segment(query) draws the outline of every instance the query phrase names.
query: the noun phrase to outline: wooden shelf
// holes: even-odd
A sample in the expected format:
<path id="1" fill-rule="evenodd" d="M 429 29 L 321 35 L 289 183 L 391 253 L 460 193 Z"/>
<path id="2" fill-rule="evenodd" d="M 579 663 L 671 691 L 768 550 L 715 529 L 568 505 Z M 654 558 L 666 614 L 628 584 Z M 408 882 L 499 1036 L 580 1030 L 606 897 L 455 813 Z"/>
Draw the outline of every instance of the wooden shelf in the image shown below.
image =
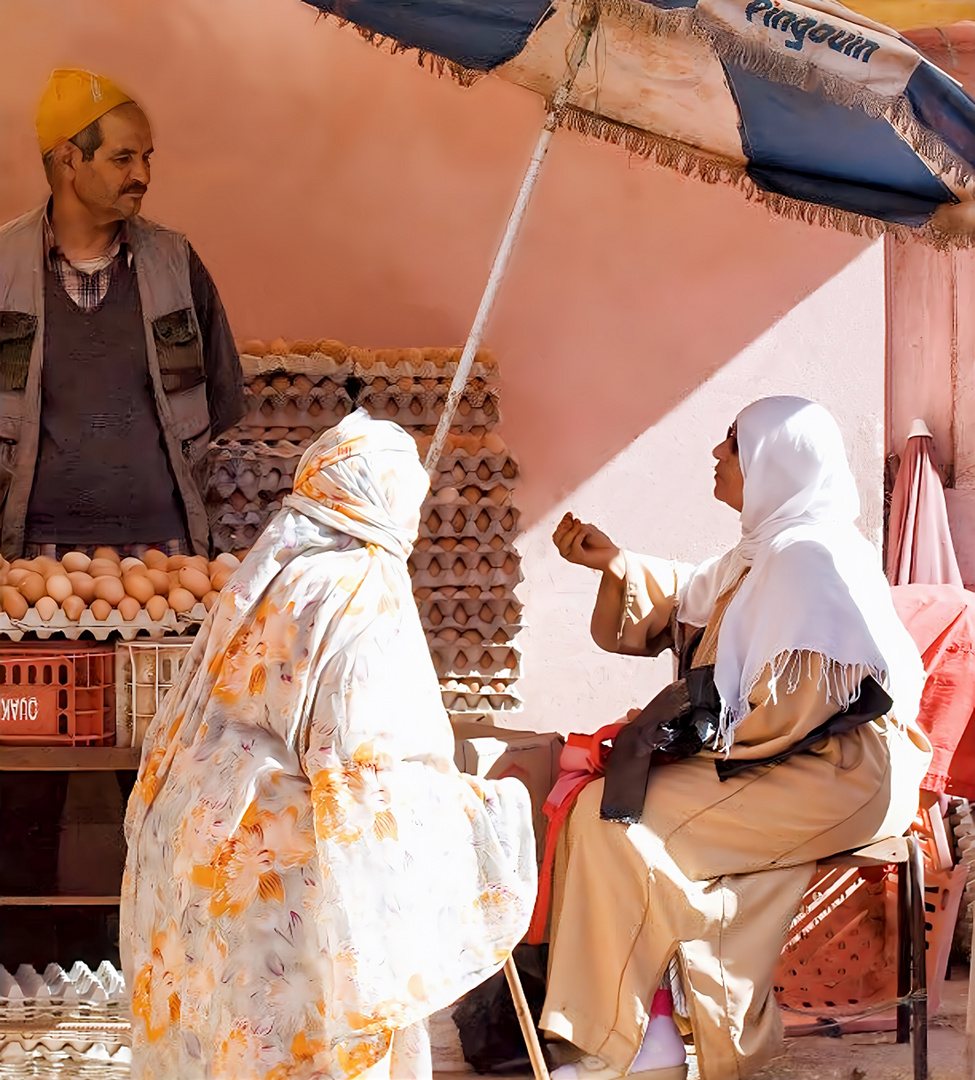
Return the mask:
<path id="1" fill-rule="evenodd" d="M 75 906 L 118 906 L 121 898 L 117 895 L 102 895 L 98 896 L 84 895 L 75 896 L 68 894 L 61 895 L 33 896 L 0 896 L 0 907 L 32 907 Z"/>
<path id="2" fill-rule="evenodd" d="M 138 770 L 142 750 L 136 748 L 105 746 L 84 747 L 66 746 L 9 746 L 0 746 L 0 771 L 97 771 Z"/>

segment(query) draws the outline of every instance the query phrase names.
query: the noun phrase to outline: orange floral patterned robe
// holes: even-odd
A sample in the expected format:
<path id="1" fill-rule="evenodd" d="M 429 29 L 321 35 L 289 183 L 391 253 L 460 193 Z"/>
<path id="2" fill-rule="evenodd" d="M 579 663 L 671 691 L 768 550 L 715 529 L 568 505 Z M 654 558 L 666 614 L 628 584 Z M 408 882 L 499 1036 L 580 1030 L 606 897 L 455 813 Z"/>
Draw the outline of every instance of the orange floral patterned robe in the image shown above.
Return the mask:
<path id="1" fill-rule="evenodd" d="M 284 1080 L 354 1077 L 387 1055 L 393 1034 L 445 1006 L 498 969 L 527 928 L 535 893 L 535 858 L 527 793 L 517 781 L 484 782 L 459 774 L 453 763 L 452 735 L 411 591 L 406 563 L 428 485 L 412 440 L 400 428 L 359 411 L 317 442 L 300 465 L 294 492 L 228 585 L 195 642 L 178 681 L 147 733 L 139 776 L 127 812 L 128 859 L 123 887 L 121 949 L 133 1016 L 133 1076 L 145 1080 Z"/>

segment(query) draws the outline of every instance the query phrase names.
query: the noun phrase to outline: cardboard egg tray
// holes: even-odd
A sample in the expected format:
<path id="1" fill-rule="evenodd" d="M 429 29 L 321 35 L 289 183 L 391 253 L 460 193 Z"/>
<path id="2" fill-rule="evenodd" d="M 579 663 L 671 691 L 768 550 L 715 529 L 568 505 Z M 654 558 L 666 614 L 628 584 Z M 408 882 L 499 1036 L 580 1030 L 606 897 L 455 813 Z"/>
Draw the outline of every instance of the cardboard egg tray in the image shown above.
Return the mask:
<path id="1" fill-rule="evenodd" d="M 232 438 L 305 441 L 321 430 L 337 423 L 354 408 L 344 383 L 354 374 L 363 384 L 358 400 L 373 416 L 390 418 L 405 427 L 435 427 L 460 356 L 460 349 L 367 350 L 347 347 L 335 342 L 277 344 L 277 352 L 254 353 L 268 347 L 259 342 L 245 342 L 242 355 L 249 411 L 230 434 Z M 497 422 L 499 388 L 495 379 L 497 367 L 491 354 L 483 352 L 477 356 L 455 418 L 455 426 L 465 428 L 488 427 Z M 297 348 L 314 350 L 308 354 L 292 351 Z"/>
<path id="2" fill-rule="evenodd" d="M 515 638 L 521 625 L 521 606 L 514 591 L 522 578 L 519 555 L 514 547 L 519 515 L 513 501 L 519 467 L 494 429 L 498 419 L 497 364 L 487 351 L 478 354 L 455 422 L 438 465 L 410 566 L 418 605 L 448 709 L 464 712 L 502 711 L 521 707 L 515 684 L 520 673 L 520 653 Z M 362 350 L 330 341 L 285 343 L 245 342 L 241 349 L 250 411 L 240 424 L 211 447 L 207 500 L 216 550 L 235 551 L 251 546 L 291 489 L 295 469 L 304 450 L 321 430 L 337 422 L 353 408 L 344 381 L 355 374 L 364 384 L 358 400 L 375 416 L 392 418 L 416 438 L 420 454 L 425 457 L 460 355 L 460 349 Z"/>
<path id="3" fill-rule="evenodd" d="M 155 638 L 186 633 L 204 622 L 207 613 L 203 604 L 199 603 L 186 613 L 178 614 L 169 610 L 163 620 L 153 621 L 143 609 L 134 620 L 124 621 L 119 612 L 113 609 L 104 621 L 96 620 L 89 609 L 85 609 L 78 621 L 69 620 L 60 609 L 50 621 L 41 620 L 35 608 L 31 607 L 22 620 L 13 620 L 5 613 L 0 613 L 0 637 L 13 641 L 21 641 L 26 634 L 43 641 L 58 637 L 75 641 L 87 636 L 101 642 L 115 637 L 129 642 L 139 637 Z"/>
<path id="4" fill-rule="evenodd" d="M 131 1037 L 123 976 L 110 962 L 104 961 L 93 971 L 80 960 L 68 970 L 53 962 L 40 973 L 30 965 L 21 965 L 14 974 L 0 965 L 0 1076 L 47 1076 L 119 1078 L 129 1075 Z"/>

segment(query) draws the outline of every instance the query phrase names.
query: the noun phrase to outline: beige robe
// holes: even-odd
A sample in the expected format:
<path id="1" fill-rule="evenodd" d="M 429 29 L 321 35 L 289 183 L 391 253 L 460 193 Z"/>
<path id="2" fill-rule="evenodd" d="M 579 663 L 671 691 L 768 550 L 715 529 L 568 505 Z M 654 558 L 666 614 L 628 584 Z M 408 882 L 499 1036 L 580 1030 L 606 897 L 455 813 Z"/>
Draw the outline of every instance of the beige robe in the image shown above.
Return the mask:
<path id="1" fill-rule="evenodd" d="M 567 822 L 554 893 L 549 984 L 540 1026 L 625 1072 L 640 1047 L 654 993 L 672 956 L 676 955 L 682 975 L 702 1080 L 728 1080 L 749 1075 L 778 1049 L 782 1026 L 772 994 L 772 976 L 788 930 L 819 859 L 906 830 L 916 813 L 919 785 L 930 757 L 930 745 L 916 726 L 901 727 L 883 717 L 775 766 L 761 766 L 721 783 L 709 753 L 652 770 L 641 824 L 627 826 L 600 820 L 601 780 L 585 788 Z M 767 672 L 751 696 L 753 710 L 737 729 L 731 757 L 763 759 L 776 754 L 813 730 L 840 709 L 818 684 L 818 659 L 801 653 L 794 692 L 769 699 Z M 646 627 L 654 613 L 641 561 L 628 554 L 625 604 L 619 630 L 618 651 L 651 656 L 662 648 L 659 639 L 647 642 Z M 713 663 L 722 616 L 743 578 L 719 600 L 694 659 L 694 665 Z M 675 564 L 671 603 L 682 567 Z"/>

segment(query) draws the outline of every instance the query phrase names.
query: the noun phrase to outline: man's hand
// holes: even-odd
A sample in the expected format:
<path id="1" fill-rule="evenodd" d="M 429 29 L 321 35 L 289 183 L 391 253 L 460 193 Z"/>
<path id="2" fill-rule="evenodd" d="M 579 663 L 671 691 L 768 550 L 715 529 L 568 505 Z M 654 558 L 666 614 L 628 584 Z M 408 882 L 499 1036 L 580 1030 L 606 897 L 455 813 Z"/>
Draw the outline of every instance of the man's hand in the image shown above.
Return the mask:
<path id="1" fill-rule="evenodd" d="M 603 572 L 611 572 L 622 578 L 625 570 L 622 553 L 609 537 L 593 526 L 582 522 L 568 512 L 559 523 L 553 535 L 553 540 L 561 556 L 570 562 Z"/>

